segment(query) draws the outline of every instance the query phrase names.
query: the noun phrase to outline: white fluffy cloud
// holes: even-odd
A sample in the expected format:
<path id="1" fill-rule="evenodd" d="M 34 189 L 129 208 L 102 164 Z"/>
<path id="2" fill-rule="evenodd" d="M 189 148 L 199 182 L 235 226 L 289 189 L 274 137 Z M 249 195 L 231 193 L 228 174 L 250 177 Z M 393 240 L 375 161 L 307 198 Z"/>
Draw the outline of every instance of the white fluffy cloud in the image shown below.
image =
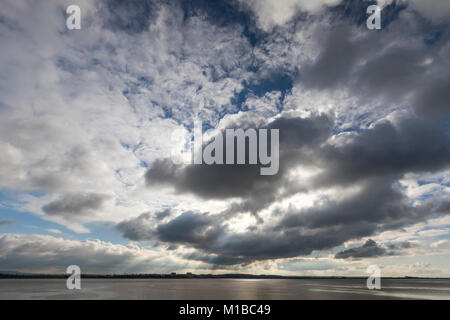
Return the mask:
<path id="1" fill-rule="evenodd" d="M 168 254 L 162 255 L 156 250 L 150 250 L 134 245 L 125 246 L 96 240 L 88 240 L 84 241 L 68 240 L 58 237 L 43 235 L 0 234 L 0 270 L 16 270 L 37 272 L 39 271 L 64 273 L 69 265 L 79 265 L 83 273 L 142 272 L 169 272 L 175 267 L 175 263 L 180 261 Z"/>
<path id="2" fill-rule="evenodd" d="M 430 245 L 433 248 L 442 248 L 448 246 L 449 242 L 448 240 L 440 240 L 435 242 Z"/>
<path id="3" fill-rule="evenodd" d="M 183 141 L 171 139 L 171 133 L 185 130 L 200 112 L 206 121 L 217 121 L 218 114 L 235 108 L 229 100 L 242 88 L 241 81 L 247 77 L 249 44 L 240 27 L 232 28 L 215 27 L 203 19 L 194 17 L 184 24 L 182 9 L 162 5 L 149 28 L 141 33 L 116 32 L 105 26 L 105 16 L 98 6 L 89 1 L 80 3 L 83 22 L 81 30 L 69 32 L 65 29 L 65 3 L 54 1 L 36 2 L 23 0 L 6 2 L 2 8 L 2 49 L 0 60 L 4 72 L 0 75 L 0 146 L 3 155 L 0 159 L 0 189 L 19 192 L 39 192 L 39 197 L 28 195 L 21 197 L 17 208 L 35 213 L 44 219 L 63 224 L 76 232 L 87 232 L 79 223 L 99 220 L 118 221 L 176 202 L 172 196 L 143 190 L 143 176 L 147 167 L 156 159 L 169 155 L 173 149 L 183 148 Z M 71 194 L 80 193 L 104 193 L 112 199 L 93 215 L 84 217 L 81 221 L 46 214 L 40 209 L 46 204 Z"/>
<path id="4" fill-rule="evenodd" d="M 300 12 L 317 13 L 328 6 L 340 4 L 341 0 L 252 0 L 248 1 L 244 0 L 238 0 L 243 3 L 250 6 L 258 18 L 258 22 L 259 26 L 268 31 L 275 26 L 284 24 L 293 18 L 296 14 Z"/>

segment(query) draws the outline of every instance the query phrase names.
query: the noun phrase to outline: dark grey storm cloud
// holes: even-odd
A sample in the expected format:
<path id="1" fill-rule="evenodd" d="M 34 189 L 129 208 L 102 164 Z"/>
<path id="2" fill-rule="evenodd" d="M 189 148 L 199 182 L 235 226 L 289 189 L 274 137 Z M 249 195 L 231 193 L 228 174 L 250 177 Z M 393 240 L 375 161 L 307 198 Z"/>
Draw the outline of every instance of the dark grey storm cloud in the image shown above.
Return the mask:
<path id="1" fill-rule="evenodd" d="M 361 246 L 352 248 L 336 253 L 335 256 L 336 259 L 354 259 L 373 258 L 383 256 L 390 256 L 402 254 L 402 251 L 408 249 L 413 248 L 418 246 L 413 243 L 407 241 L 399 243 L 394 244 L 390 244 L 386 247 L 382 246 L 378 244 L 373 240 L 369 239 Z"/>
<path id="2" fill-rule="evenodd" d="M 199 234 L 203 234 L 206 228 L 220 221 L 213 219 L 206 214 L 198 215 L 191 212 L 186 212 L 169 222 L 163 223 L 159 223 L 164 219 L 171 215 L 171 210 L 167 209 L 156 213 L 144 213 L 135 218 L 124 221 L 116 225 L 116 229 L 120 231 L 124 237 L 134 241 L 143 241 L 158 240 L 177 243 L 181 243 L 200 242 L 201 238 Z"/>
<path id="3" fill-rule="evenodd" d="M 102 205 L 107 198 L 107 196 L 99 194 L 91 193 L 87 193 L 85 194 L 68 194 L 57 200 L 49 203 L 43 206 L 42 209 L 46 214 L 53 215 L 76 216 L 85 214 L 90 213 L 101 208 Z"/>
<path id="4" fill-rule="evenodd" d="M 298 118 L 290 119 L 280 118 L 269 124 L 268 128 L 280 128 L 280 172 L 274 176 L 261 176 L 257 165 L 196 165 L 180 166 L 166 160 L 157 161 L 147 172 L 146 181 L 149 186 L 170 185 L 179 193 L 192 193 L 205 199 L 221 199 L 235 197 L 247 200 L 239 205 L 242 211 L 258 211 L 281 195 L 277 192 L 281 186 L 287 188 L 286 194 L 334 184 L 341 185 L 364 182 L 373 179 L 390 184 L 407 172 L 432 172 L 446 168 L 450 165 L 449 135 L 435 122 L 412 118 L 401 119 L 395 124 L 387 121 L 379 123 L 372 128 L 364 130 L 348 143 L 341 146 L 321 145 L 331 136 L 332 120 L 324 116 L 305 119 Z M 317 177 L 310 183 L 290 181 L 288 172 L 299 164 L 308 165 L 317 165 L 325 170 Z"/>
<path id="5" fill-rule="evenodd" d="M 330 201 L 320 206 L 298 212 L 290 212 L 277 224 L 239 234 L 235 234 L 227 230 L 225 217 L 218 215 L 211 216 L 187 212 L 169 221 L 153 225 L 146 222 L 149 216 L 147 215 L 123 222 L 117 226 L 125 237 L 137 241 L 150 240 L 196 248 L 201 250 L 188 258 L 220 265 L 245 264 L 260 260 L 287 258 L 310 254 L 315 250 L 328 250 L 340 245 L 349 240 L 367 237 L 382 231 L 398 228 L 450 213 L 450 202 L 444 199 L 434 199 L 417 207 L 410 206 L 401 194 L 388 185 L 368 185 L 359 193 L 344 201 Z M 403 245 L 397 245 L 395 249 L 405 249 Z"/>
<path id="6" fill-rule="evenodd" d="M 219 220 L 212 216 L 205 214 L 197 214 L 190 212 L 185 212 L 168 223 L 159 225 L 156 230 L 159 239 L 164 242 L 168 242 L 198 246 L 199 245 L 207 247 L 208 246 L 215 243 L 222 232 L 219 227 Z"/>
<path id="7" fill-rule="evenodd" d="M 419 216 L 418 211 L 405 203 L 404 196 L 398 191 L 391 186 L 392 181 L 378 181 L 371 183 L 366 183 L 359 192 L 350 197 L 336 201 L 331 200 L 324 202 L 321 206 L 290 213 L 284 217 L 276 227 L 279 230 L 283 230 L 301 227 L 311 229 L 329 228 L 334 226 L 347 225 L 362 223 L 371 228 L 370 232 L 375 232 L 376 228 L 381 228 L 377 223 L 391 223 L 400 219 L 405 219 L 409 220 Z"/>
<path id="8" fill-rule="evenodd" d="M 340 252 L 335 255 L 335 259 L 346 259 L 353 258 L 351 259 L 369 258 L 383 256 L 388 255 L 392 255 L 393 253 L 386 250 L 386 248 L 379 246 L 376 242 L 369 238 L 362 246 L 349 249 Z"/>
<path id="9" fill-rule="evenodd" d="M 419 246 L 415 243 L 409 242 L 410 241 L 405 241 L 400 243 L 390 244 L 389 243 L 388 248 L 392 250 L 400 249 L 408 249 L 417 247 Z"/>
<path id="10" fill-rule="evenodd" d="M 356 59 L 358 46 L 353 44 L 350 39 L 351 28 L 347 26 L 340 26 L 329 33 L 327 37 L 320 42 L 320 46 L 323 46 L 322 51 L 313 64 L 306 66 L 302 69 L 301 76 L 301 82 L 308 87 L 333 88 L 339 85 L 349 77 Z"/>
<path id="11" fill-rule="evenodd" d="M 326 143 L 330 135 L 332 121 L 324 116 L 307 119 L 279 119 L 267 126 L 280 128 L 280 174 L 270 180 L 260 176 L 257 170 L 236 166 L 176 166 L 167 161 L 161 162 L 147 172 L 146 178 L 149 185 L 169 184 L 178 192 L 190 192 L 205 198 L 241 197 L 243 204 L 230 205 L 230 211 L 241 212 L 250 211 L 245 205 L 260 201 L 254 208 L 262 208 L 286 195 L 335 185 L 340 186 L 352 185 L 360 189 L 350 196 L 333 200 L 322 199 L 321 203 L 310 208 L 301 210 L 273 211 L 272 215 L 281 217 L 277 223 L 252 229 L 240 234 L 235 234 L 227 230 L 226 221 L 227 212 L 212 216 L 206 214 L 184 213 L 173 220 L 157 222 L 153 226 L 141 220 L 149 218 L 144 216 L 121 223 L 118 227 L 125 237 L 135 240 L 152 240 L 195 248 L 200 250 L 189 258 L 216 264 L 245 264 L 260 260 L 295 257 L 310 254 L 315 250 L 329 250 L 350 240 L 368 237 L 383 231 L 396 229 L 450 213 L 450 201 L 436 198 L 414 207 L 394 184 L 406 173 L 436 172 L 448 168 L 450 161 L 450 137 L 436 122 L 417 118 L 401 118 L 394 122 L 384 121 L 355 135 L 345 143 L 336 145 Z M 288 172 L 299 164 L 313 164 L 322 168 L 322 172 L 310 181 L 291 183 Z M 381 255 L 383 249 L 369 244 L 363 250 Z M 284 194 L 276 193 L 280 185 L 292 190 Z"/>
<path id="12" fill-rule="evenodd" d="M 441 77 L 437 77 L 434 81 L 430 81 L 424 84 L 423 85 L 422 89 L 417 91 L 414 97 L 413 103 L 416 111 L 421 115 L 426 115 L 439 116 L 446 115 L 450 114 L 450 75 L 444 75 Z M 450 64 L 448 64 L 443 66 L 445 68 L 450 68 Z M 450 51 L 448 54 L 450 55 Z"/>
<path id="13" fill-rule="evenodd" d="M 338 201 L 329 201 L 319 206 L 297 212 L 288 212 L 285 217 L 276 225 L 242 235 L 230 236 L 224 244 L 214 252 L 222 260 L 231 263 L 238 261 L 242 263 L 258 260 L 293 257 L 310 254 L 315 250 L 328 250 L 340 245 L 347 241 L 373 235 L 386 230 L 396 229 L 423 221 L 431 217 L 436 217 L 450 213 L 448 200 L 436 198 L 429 202 L 417 207 L 410 206 L 402 195 L 387 184 L 378 186 L 368 185 L 359 193 L 349 199 Z"/>
<path id="14" fill-rule="evenodd" d="M 139 217 L 129 220 L 124 221 L 118 224 L 117 224 L 116 228 L 121 232 L 124 237 L 134 241 L 142 241 L 153 240 L 155 239 L 155 235 L 153 231 L 150 227 L 146 225 L 147 221 L 152 217 L 151 213 L 142 213 Z"/>
<path id="15" fill-rule="evenodd" d="M 224 220 L 224 216 L 212 216 L 205 213 L 183 212 L 181 215 L 166 222 L 160 223 L 160 213 L 150 214 L 152 213 L 145 213 L 135 218 L 124 221 L 118 224 L 115 228 L 125 237 L 134 241 L 158 241 L 171 244 L 168 248 L 175 248 L 179 245 L 184 245 L 207 249 L 214 245 L 220 236 L 224 231 L 222 224 Z"/>
<path id="16" fill-rule="evenodd" d="M 18 222 L 11 220 L 0 220 L 0 227 L 3 226 L 15 224 Z"/>
<path id="17" fill-rule="evenodd" d="M 165 159 L 155 162 L 147 172 L 145 178 L 148 186 L 168 185 L 173 187 L 178 193 L 191 193 L 206 199 L 242 198 L 248 200 L 239 206 L 241 210 L 254 212 L 259 210 L 267 204 L 275 200 L 276 194 L 282 185 L 286 187 L 288 182 L 287 175 L 290 169 L 300 161 L 307 163 L 314 163 L 310 153 L 330 137 L 334 121 L 325 115 L 309 118 L 279 118 L 268 124 L 266 129 L 280 129 L 280 169 L 277 175 L 271 176 L 260 176 L 260 166 L 254 165 L 176 165 Z"/>
<path id="18" fill-rule="evenodd" d="M 308 88 L 314 88 L 320 90 L 326 90 L 338 88 L 352 88 L 352 93 L 357 94 L 363 99 L 370 98 L 378 99 L 384 98 L 390 103 L 404 101 L 421 116 L 432 117 L 444 116 L 450 114 L 450 68 L 449 49 L 446 45 L 445 39 L 433 45 L 426 45 L 427 32 L 417 34 L 423 37 L 422 42 L 415 38 L 410 41 L 399 41 L 404 35 L 404 27 L 398 22 L 387 31 L 376 33 L 363 29 L 359 29 L 346 25 L 334 27 L 327 32 L 325 36 L 319 36 L 320 54 L 315 60 L 300 70 L 299 83 Z"/>
<path id="19" fill-rule="evenodd" d="M 316 185 L 343 184 L 354 183 L 360 181 L 366 181 L 366 179 L 397 178 L 408 172 L 433 172 L 450 166 L 450 137 L 439 124 L 435 122 L 411 118 L 401 119 L 395 125 L 390 122 L 382 122 L 369 129 L 364 130 L 349 143 L 339 147 L 327 146 L 320 151 L 320 160 L 326 171 L 315 180 Z"/>

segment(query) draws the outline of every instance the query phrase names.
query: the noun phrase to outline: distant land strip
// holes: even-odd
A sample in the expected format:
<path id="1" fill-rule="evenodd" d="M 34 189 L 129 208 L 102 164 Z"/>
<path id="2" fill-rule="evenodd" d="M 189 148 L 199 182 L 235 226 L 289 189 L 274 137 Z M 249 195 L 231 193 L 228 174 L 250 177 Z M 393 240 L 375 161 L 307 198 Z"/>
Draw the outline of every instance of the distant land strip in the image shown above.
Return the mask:
<path id="1" fill-rule="evenodd" d="M 173 273 L 167 274 L 82 274 L 80 278 L 89 279 L 331 279 L 365 279 L 368 277 L 360 276 L 292 276 L 270 275 L 233 274 L 201 274 L 185 273 L 181 274 Z M 41 274 L 12 272 L 4 272 L 0 271 L 0 279 L 65 279 L 72 275 L 69 274 Z M 382 279 L 424 279 L 449 280 L 450 278 L 441 278 L 419 277 L 403 276 L 405 277 L 382 277 Z"/>

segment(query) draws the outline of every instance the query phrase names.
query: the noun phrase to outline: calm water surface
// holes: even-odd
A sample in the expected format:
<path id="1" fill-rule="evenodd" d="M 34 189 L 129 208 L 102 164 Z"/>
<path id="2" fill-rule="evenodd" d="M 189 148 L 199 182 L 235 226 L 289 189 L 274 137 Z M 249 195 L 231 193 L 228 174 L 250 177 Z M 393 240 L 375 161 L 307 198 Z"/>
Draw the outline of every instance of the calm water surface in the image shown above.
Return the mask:
<path id="1" fill-rule="evenodd" d="M 401 279 L 397 280 L 389 279 L 382 280 L 382 290 L 374 291 L 366 289 L 366 279 L 300 279 L 296 280 L 286 279 L 275 280 L 261 279 L 137 279 L 128 280 L 116 279 L 82 279 L 82 290 L 66 290 L 66 284 L 64 279 L 9 279 L 0 281 L 0 299 L 165 299 L 187 299 L 200 300 L 213 299 L 237 300 L 246 299 L 251 300 L 258 299 L 273 300 L 318 299 L 441 299 L 450 300 L 450 280 Z"/>

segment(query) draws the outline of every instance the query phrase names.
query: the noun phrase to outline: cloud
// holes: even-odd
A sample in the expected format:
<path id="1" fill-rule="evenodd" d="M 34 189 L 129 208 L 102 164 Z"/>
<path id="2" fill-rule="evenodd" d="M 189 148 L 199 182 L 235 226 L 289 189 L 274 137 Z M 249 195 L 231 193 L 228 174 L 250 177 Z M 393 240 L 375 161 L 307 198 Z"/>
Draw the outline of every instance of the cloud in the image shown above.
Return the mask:
<path id="1" fill-rule="evenodd" d="M 258 199 L 253 196 L 254 192 L 264 195 L 263 206 L 254 206 L 258 210 L 293 194 L 329 188 L 333 186 L 353 188 L 351 193 L 342 192 L 336 197 L 322 199 L 311 207 L 300 209 L 277 210 L 271 214 L 271 224 L 264 224 L 258 229 L 237 234 L 232 233 L 221 218 L 229 216 L 228 210 L 217 217 L 188 213 L 143 232 L 141 217 L 127 223 L 138 226 L 136 234 L 146 234 L 151 239 L 186 245 L 204 251 L 194 258 L 211 263 L 236 264 L 249 263 L 259 260 L 286 258 L 310 254 L 315 250 L 327 250 L 353 239 L 371 236 L 384 231 L 395 229 L 425 221 L 431 217 L 448 214 L 448 202 L 444 197 L 426 201 L 419 205 L 412 206 L 403 192 L 394 185 L 405 173 L 437 172 L 446 168 L 450 162 L 449 135 L 431 121 L 415 118 L 398 116 L 380 122 L 337 143 L 329 143 L 329 118 L 321 117 L 306 119 L 275 119 L 280 129 L 280 161 L 284 166 L 279 177 L 259 192 L 248 183 L 252 181 L 249 172 L 230 166 L 222 177 L 213 176 L 214 170 L 224 170 L 219 166 L 213 169 L 206 166 L 177 166 L 162 162 L 163 167 L 153 167 L 146 174 L 148 185 L 167 184 L 173 186 L 178 193 L 189 192 L 206 199 L 229 197 L 239 197 L 245 200 L 242 204 L 229 207 L 235 213 L 249 211 L 247 205 Z M 299 164 L 312 164 L 322 169 L 315 175 L 304 181 L 300 188 L 297 184 L 290 185 L 290 174 Z M 278 185 L 291 190 L 283 194 L 277 193 Z M 189 234 L 181 231 L 182 224 L 189 225 Z M 218 181 L 228 189 L 215 189 Z M 127 234 L 130 239 L 139 239 L 134 235 Z M 255 182 L 260 179 L 255 171 Z M 161 230 L 168 231 L 162 237 Z M 196 174 L 188 174 L 191 169 Z"/>
<path id="2" fill-rule="evenodd" d="M 382 256 L 387 255 L 393 254 L 389 252 L 384 248 L 379 246 L 376 242 L 369 238 L 362 246 L 349 249 L 340 252 L 335 255 L 335 259 L 342 259 L 357 258 L 355 259 L 364 258 L 370 258 Z"/>
<path id="3" fill-rule="evenodd" d="M 448 214 L 448 203 L 444 200 L 430 202 L 415 208 L 406 204 L 403 196 L 386 185 L 368 185 L 362 191 L 343 201 L 330 201 L 322 205 L 296 212 L 289 212 L 277 223 L 241 233 L 233 233 L 226 224 L 227 217 L 188 212 L 170 220 L 158 224 L 150 223 L 148 214 L 122 223 L 117 227 L 125 237 L 134 240 L 152 240 L 171 243 L 197 249 L 202 252 L 188 255 L 191 258 L 212 264 L 223 265 L 247 264 L 262 260 L 288 258 L 310 254 L 315 250 L 327 250 L 353 239 L 370 236 L 386 230 L 396 229 L 422 221 L 430 217 Z M 407 248 L 405 243 L 395 247 L 399 250 Z"/>
<path id="4" fill-rule="evenodd" d="M 70 265 L 78 265 L 84 273 L 140 272 L 148 272 L 169 271 L 172 265 L 169 257 L 163 257 L 154 252 L 135 246 L 127 246 L 94 240 L 79 241 L 67 240 L 57 237 L 42 235 L 31 235 L 5 234 L 0 236 L 0 269 L 7 270 L 65 273 L 66 268 Z"/>
<path id="5" fill-rule="evenodd" d="M 247 1 L 239 0 L 241 7 L 250 9 L 256 17 L 259 27 L 266 31 L 270 31 L 277 26 L 282 26 L 293 20 L 302 13 L 306 13 L 310 15 L 317 15 L 322 14 L 328 9 L 332 9 L 340 5 L 345 17 L 353 9 L 357 8 L 363 16 L 356 19 L 359 21 L 364 20 L 367 7 L 377 2 L 384 9 L 382 18 L 389 19 L 387 10 L 400 8 L 402 10 L 406 8 L 437 24 L 443 24 L 450 16 L 450 6 L 446 0 L 432 0 L 428 1 L 418 0 L 377 0 L 364 2 L 351 0 L 277 0 L 253 0 Z"/>
<path id="6" fill-rule="evenodd" d="M 388 245 L 388 248 L 391 249 L 408 249 L 418 247 L 418 244 L 412 242 L 406 241 L 403 242 L 395 244 L 392 244 Z"/>
<path id="7" fill-rule="evenodd" d="M 370 258 L 376 258 L 384 256 L 391 256 L 403 254 L 405 250 L 417 247 L 417 244 L 406 241 L 400 243 L 396 243 L 390 244 L 386 247 L 378 244 L 372 239 L 368 239 L 362 246 L 350 248 L 339 252 L 335 254 L 334 259 L 351 259 L 356 260 Z"/>
<path id="8" fill-rule="evenodd" d="M 267 124 L 264 128 L 280 130 L 280 170 L 275 176 L 261 176 L 259 166 L 255 165 L 175 165 L 169 160 L 160 160 L 155 162 L 147 172 L 145 178 L 148 186 L 153 187 L 168 185 L 174 188 L 177 193 L 189 193 L 205 199 L 216 199 L 241 198 L 249 200 L 240 206 L 243 210 L 255 212 L 275 199 L 276 194 L 282 185 L 287 183 L 289 170 L 303 159 L 307 162 L 312 160 L 308 159 L 308 151 L 315 148 L 330 136 L 332 128 L 332 119 L 324 115 L 308 118 L 279 118 Z M 240 123 L 238 127 L 249 128 L 251 123 Z M 232 123 L 228 127 L 234 127 Z"/>
<path id="9" fill-rule="evenodd" d="M 414 0 L 410 0 L 412 5 L 418 13 L 438 23 L 443 23 L 446 19 L 450 18 L 450 5 L 448 1 L 442 0 L 432 0 L 428 1 Z"/>
<path id="10" fill-rule="evenodd" d="M 159 240 L 166 242 L 173 242 L 182 244 L 186 243 L 190 245 L 195 244 L 206 246 L 210 243 L 215 243 L 221 232 L 217 227 L 214 217 L 203 214 L 195 214 L 191 212 L 183 212 L 181 215 L 167 223 L 159 225 L 156 230 Z"/>
<path id="11" fill-rule="evenodd" d="M 90 213 L 94 213 L 101 208 L 104 202 L 108 197 L 104 195 L 98 194 L 91 193 L 87 194 L 71 194 L 65 195 L 60 199 L 47 204 L 42 207 L 42 209 L 46 214 L 51 215 L 60 215 L 69 217 L 72 216 L 85 215 Z"/>
<path id="12" fill-rule="evenodd" d="M 296 16 L 295 15 L 301 12 L 316 13 L 324 9 L 328 6 L 333 6 L 339 4 L 342 0 L 262 0 L 252 0 L 248 1 L 238 0 L 243 4 L 241 5 L 249 6 L 256 16 L 259 26 L 264 30 L 268 31 L 275 26 L 282 25 L 286 23 Z"/>
<path id="13" fill-rule="evenodd" d="M 302 82 L 306 85 L 312 87 L 332 88 L 338 85 L 342 85 L 343 80 L 346 80 L 350 75 L 358 53 L 357 46 L 351 42 L 350 36 L 351 32 L 351 27 L 347 26 L 340 26 L 328 32 L 327 36 L 320 45 L 321 51 L 318 57 L 314 60 L 313 64 L 304 66 L 300 77 Z"/>
<path id="14" fill-rule="evenodd" d="M 116 225 L 116 229 L 122 233 L 124 237 L 134 241 L 138 241 L 155 240 L 155 235 L 153 230 L 152 230 L 157 221 L 164 219 L 164 217 L 170 214 L 170 210 L 164 210 L 166 211 L 158 212 L 155 214 L 148 213 L 144 213 L 137 217 L 123 221 Z"/>
<path id="15" fill-rule="evenodd" d="M 402 21 L 395 21 L 389 27 L 389 32 L 382 32 L 378 34 L 347 24 L 338 24 L 332 28 L 326 27 L 320 29 L 316 36 L 319 53 L 309 64 L 303 65 L 297 81 L 306 88 L 320 90 L 331 90 L 352 88 L 352 94 L 357 96 L 362 101 L 369 99 L 384 100 L 390 103 L 406 103 L 413 107 L 420 116 L 429 117 L 438 117 L 450 114 L 450 106 L 448 102 L 448 91 L 450 75 L 450 61 L 448 57 L 449 48 L 445 40 L 445 36 L 438 38 L 435 45 L 426 45 L 427 37 L 432 36 L 431 32 L 421 26 L 413 25 L 412 28 L 421 35 L 422 41 L 412 38 L 399 41 L 404 34 L 402 25 Z M 419 79 L 422 74 L 426 74 L 428 80 L 426 85 Z M 402 16 L 403 23 L 408 23 L 408 18 Z"/>
<path id="16" fill-rule="evenodd" d="M 13 220 L 0 220 L 0 227 L 9 225 L 16 224 L 17 222 Z"/>
<path id="17" fill-rule="evenodd" d="M 47 229 L 48 232 L 55 234 L 62 234 L 62 232 L 60 230 L 56 229 Z"/>
<path id="18" fill-rule="evenodd" d="M 450 114 L 450 103 L 447 101 L 450 101 L 450 76 L 448 75 L 441 78 L 438 78 L 434 81 L 429 83 L 421 90 L 416 93 L 414 97 L 414 106 L 417 112 L 421 115 L 425 115 L 440 116 Z"/>
<path id="19" fill-rule="evenodd" d="M 445 120 L 449 112 L 449 38 L 445 26 L 448 2 L 435 6 L 412 0 L 407 7 L 398 2 L 383 11 L 383 30 L 371 32 L 365 28 L 366 4 L 360 1 L 203 1 L 78 1 L 82 9 L 82 31 L 70 32 L 65 29 L 65 2 L 9 1 L 3 3 L 0 21 L 2 39 L 0 89 L 0 188 L 16 210 L 28 212 L 76 231 L 87 231 L 86 225 L 94 221 L 116 226 L 124 238 L 158 245 L 157 256 L 178 255 L 178 264 L 206 262 L 240 268 L 242 264 L 274 263 L 272 259 L 288 259 L 334 248 L 369 237 L 384 244 L 383 234 L 418 225 L 425 229 L 430 218 L 442 218 L 449 213 L 448 192 L 449 138 Z M 274 177 L 261 177 L 257 166 L 176 166 L 165 160 L 173 149 L 186 150 L 194 119 L 202 119 L 207 127 L 219 132 L 225 128 L 280 128 L 280 173 Z M 64 247 L 77 257 L 86 251 L 86 259 L 95 259 L 93 243 L 15 236 L 7 241 L 18 253 L 22 242 L 37 252 L 55 254 L 52 263 L 71 261 L 57 246 Z M 138 253 L 112 244 L 114 250 L 130 253 L 111 257 L 104 242 L 99 253 L 104 261 L 125 269 L 130 266 L 119 259 L 134 261 Z M 51 268 L 36 253 L 16 260 L 24 265 Z M 171 132 L 180 131 L 182 138 L 172 142 Z M 395 241 L 396 248 L 384 247 L 389 251 L 405 250 Z M 17 256 L 12 253 L 7 256 L 12 267 Z M 404 187 L 405 179 L 417 188 Z M 42 246 L 30 246 L 34 240 Z M 334 263 L 345 264 L 345 258 Z"/>
<path id="20" fill-rule="evenodd" d="M 105 22 L 105 27 L 115 31 L 123 31 L 130 34 L 140 33 L 148 30 L 151 22 L 155 22 L 158 12 L 158 5 L 157 1 L 151 1 L 131 0 L 126 2 L 115 0 L 107 0 L 99 3 L 101 16 L 102 16 Z"/>
<path id="21" fill-rule="evenodd" d="M 280 118 L 267 125 L 268 128 L 280 128 L 280 170 L 277 176 L 261 177 L 257 166 L 247 165 L 177 165 L 165 160 L 156 161 L 146 174 L 146 181 L 148 186 L 168 185 L 174 188 L 176 193 L 190 193 L 205 199 L 239 198 L 248 200 L 239 208 L 255 212 L 280 197 L 279 190 L 281 186 L 287 189 L 286 195 L 311 189 L 334 185 L 343 185 L 366 182 L 372 179 L 380 181 L 380 185 L 389 185 L 406 173 L 411 172 L 431 172 L 445 169 L 450 162 L 449 137 L 443 129 L 431 122 L 419 119 L 401 117 L 393 122 L 383 120 L 369 129 L 363 130 L 345 143 L 338 146 L 324 143 L 331 134 L 332 120 L 324 115 L 305 119 L 299 118 L 286 119 Z M 322 169 L 320 173 L 301 185 L 289 182 L 291 171 L 300 165 L 317 166 Z"/>
<path id="22" fill-rule="evenodd" d="M 407 4 L 420 15 L 438 24 L 440 23 L 444 23 L 446 19 L 450 18 L 450 5 L 448 1 L 444 0 L 430 0 L 426 1 L 420 0 L 401 0 L 397 2 L 400 4 Z M 382 5 L 389 4 L 393 2 L 393 0 L 378 0 L 378 3 Z"/>
<path id="23" fill-rule="evenodd" d="M 448 245 L 449 241 L 447 240 L 440 240 L 435 242 L 434 242 L 429 246 L 432 248 L 439 248 L 446 247 Z"/>
<path id="24" fill-rule="evenodd" d="M 198 247 L 207 247 L 214 244 L 222 233 L 220 226 L 223 218 L 210 215 L 191 212 L 183 212 L 178 216 L 162 223 L 160 221 L 152 219 L 152 217 L 160 218 L 160 212 L 154 215 L 147 213 L 120 223 L 116 225 L 116 229 L 120 231 L 126 238 L 136 241 L 147 241 L 154 240 L 163 243 L 173 243 L 181 245 L 186 245 Z"/>
<path id="25" fill-rule="evenodd" d="M 346 144 L 338 147 L 330 146 L 323 148 L 321 157 L 326 165 L 324 172 L 317 177 L 316 183 L 321 184 L 335 183 L 340 185 L 373 179 L 393 179 L 409 172 L 433 172 L 448 168 L 450 161 L 449 136 L 442 127 L 436 126 L 434 122 L 426 121 L 414 118 L 407 118 L 401 117 L 393 121 L 381 121 L 369 129 L 363 130 Z"/>

